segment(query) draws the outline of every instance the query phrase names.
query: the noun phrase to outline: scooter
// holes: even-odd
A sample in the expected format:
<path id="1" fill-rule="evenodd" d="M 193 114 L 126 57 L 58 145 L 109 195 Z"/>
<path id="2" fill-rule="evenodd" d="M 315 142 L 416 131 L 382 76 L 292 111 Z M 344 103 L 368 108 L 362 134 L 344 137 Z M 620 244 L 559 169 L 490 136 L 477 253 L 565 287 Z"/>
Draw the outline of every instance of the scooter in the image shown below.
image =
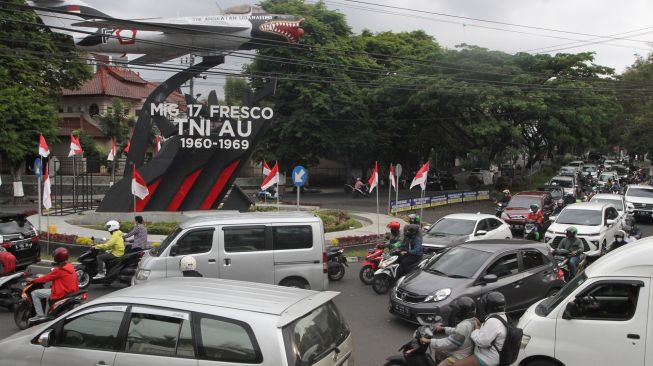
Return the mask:
<path id="1" fill-rule="evenodd" d="M 558 279 L 568 282 L 571 278 L 569 261 L 572 256 L 570 251 L 565 249 L 557 249 L 553 251 L 554 257 L 555 262 L 556 260 L 558 270 L 557 275 Z M 586 265 L 586 256 L 583 254 L 581 254 L 581 258 L 577 266 L 576 274 L 582 272 Z"/>
<path id="2" fill-rule="evenodd" d="M 402 354 L 388 357 L 384 366 L 435 366 L 436 362 L 429 351 L 430 344 L 422 344 L 420 341 L 421 338 L 425 338 L 430 339 L 434 337 L 436 327 L 440 324 L 442 324 L 442 318 L 436 315 L 434 324 L 427 324 L 422 320 L 418 318 L 418 322 L 422 325 L 414 332 L 413 338 L 398 349 Z"/>
<path id="3" fill-rule="evenodd" d="M 131 285 L 131 280 L 136 272 L 138 264 L 145 252 L 141 251 L 126 253 L 121 257 L 111 261 L 105 262 L 106 267 L 106 273 L 105 277 L 98 279 L 93 278 L 98 274 L 97 267 L 97 256 L 104 252 L 97 249 L 91 248 L 77 259 L 79 263 L 75 268 L 80 289 L 86 289 L 92 284 L 99 284 L 110 285 L 116 280 L 127 285 Z"/>
<path id="4" fill-rule="evenodd" d="M 497 203 L 497 206 L 495 210 L 495 216 L 500 219 L 507 205 L 506 203 Z"/>
<path id="5" fill-rule="evenodd" d="M 526 240 L 540 241 L 540 233 L 537 225 L 534 221 L 530 220 L 525 222 L 524 231 L 523 235 Z"/>
<path id="6" fill-rule="evenodd" d="M 345 249 L 334 247 L 336 248 L 329 248 L 327 253 L 328 267 L 328 276 L 329 280 L 334 281 L 339 281 L 344 277 L 345 273 L 345 267 L 348 267 L 347 260 L 343 254 Z"/>
<path id="7" fill-rule="evenodd" d="M 368 253 L 365 257 L 365 261 L 359 273 L 359 277 L 362 282 L 366 285 L 370 285 L 373 281 L 374 275 L 383 257 L 384 251 L 387 245 L 383 244 L 377 244 L 374 249 L 369 249 Z"/>
<path id="8" fill-rule="evenodd" d="M 43 284 L 32 284 L 25 285 L 21 293 L 21 298 L 15 306 L 14 311 L 14 320 L 18 328 L 22 330 L 26 329 L 32 326 L 44 323 L 54 319 L 78 306 L 87 299 L 87 295 L 86 291 L 80 291 L 76 293 L 70 294 L 52 303 L 51 300 L 46 300 L 51 303 L 44 319 L 35 322 L 28 320 L 36 315 L 35 309 L 32 300 L 31 293 L 35 290 L 44 288 Z"/>
<path id="9" fill-rule="evenodd" d="M 26 273 L 24 272 L 17 272 L 0 278 L 0 306 L 6 308 L 10 311 L 13 311 L 15 305 L 17 304 L 21 297 L 22 288 L 26 286 L 26 279 L 25 281 Z"/>
<path id="10" fill-rule="evenodd" d="M 372 289 L 378 294 L 385 294 L 392 288 L 398 279 L 398 270 L 400 266 L 399 261 L 399 250 L 395 249 L 390 253 L 384 255 L 378 269 L 374 274 L 372 281 Z M 406 269 L 406 275 L 416 268 L 422 268 L 432 257 L 432 255 L 423 255 L 421 260 L 413 265 Z"/>

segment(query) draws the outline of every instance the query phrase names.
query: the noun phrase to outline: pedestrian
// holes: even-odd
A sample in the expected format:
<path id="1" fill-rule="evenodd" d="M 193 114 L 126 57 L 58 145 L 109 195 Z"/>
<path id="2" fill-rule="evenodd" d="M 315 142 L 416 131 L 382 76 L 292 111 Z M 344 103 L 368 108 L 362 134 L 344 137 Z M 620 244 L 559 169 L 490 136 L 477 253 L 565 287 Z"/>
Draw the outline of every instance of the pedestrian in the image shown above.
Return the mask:
<path id="1" fill-rule="evenodd" d="M 148 236 L 147 229 L 144 223 L 143 217 L 139 215 L 140 216 L 135 216 L 133 229 L 129 232 L 123 235 L 123 239 L 127 239 L 133 236 L 133 242 L 130 246 L 128 252 L 132 252 L 144 250 L 149 249 L 147 237 Z"/>

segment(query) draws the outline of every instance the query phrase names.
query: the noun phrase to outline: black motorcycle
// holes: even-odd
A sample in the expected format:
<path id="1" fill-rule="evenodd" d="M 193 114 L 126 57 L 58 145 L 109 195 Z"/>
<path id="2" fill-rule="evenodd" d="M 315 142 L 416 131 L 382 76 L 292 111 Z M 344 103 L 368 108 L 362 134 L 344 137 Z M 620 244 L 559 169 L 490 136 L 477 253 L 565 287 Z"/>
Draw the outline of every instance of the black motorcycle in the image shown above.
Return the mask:
<path id="1" fill-rule="evenodd" d="M 421 338 L 425 338 L 429 339 L 433 338 L 437 325 L 442 323 L 442 318 L 437 315 L 433 324 L 427 324 L 423 321 L 420 321 L 421 326 L 415 331 L 412 339 L 408 342 L 400 347 L 399 350 L 402 354 L 388 357 L 384 366 L 432 366 L 436 365 L 436 362 L 429 351 L 429 344 L 422 344 L 420 341 Z"/>
<path id="2" fill-rule="evenodd" d="M 36 315 L 35 309 L 32 301 L 31 294 L 34 290 L 42 289 L 45 285 L 32 283 L 25 286 L 21 293 L 21 298 L 15 306 L 14 311 L 14 319 L 15 323 L 19 329 L 23 330 L 33 326 L 47 322 L 54 319 L 78 306 L 87 299 L 87 295 L 86 291 L 80 291 L 66 296 L 53 302 L 48 300 L 50 306 L 44 318 L 36 322 L 28 320 Z"/>
<path id="3" fill-rule="evenodd" d="M 555 249 L 553 253 L 555 262 L 556 262 L 558 270 L 557 277 L 563 281 L 568 282 L 571 278 L 571 273 L 569 261 L 572 257 L 571 251 L 564 249 Z M 579 273 L 583 271 L 587 264 L 587 258 L 584 254 L 580 254 L 580 259 L 578 263 L 576 273 Z"/>
<path id="4" fill-rule="evenodd" d="M 106 267 L 106 275 L 98 279 L 93 278 L 98 274 L 97 267 L 98 267 L 97 256 L 105 252 L 91 247 L 87 252 L 83 253 L 78 259 L 79 263 L 75 268 L 78 279 L 79 287 L 85 289 L 92 284 L 99 284 L 110 285 L 115 281 L 130 285 L 132 278 L 136 272 L 140 259 L 144 256 L 144 251 L 140 251 L 130 252 L 126 247 L 125 254 L 121 257 L 105 262 Z"/>
<path id="5" fill-rule="evenodd" d="M 335 248 L 329 248 L 327 253 L 328 271 L 328 276 L 329 280 L 334 281 L 339 281 L 344 277 L 345 273 L 345 267 L 348 267 L 347 258 L 343 255 L 344 249 L 339 248 Z"/>
<path id="6" fill-rule="evenodd" d="M 13 311 L 15 305 L 17 304 L 21 297 L 22 288 L 27 284 L 25 279 L 26 275 L 24 271 L 0 277 L 0 307 L 4 307 L 10 311 Z"/>
<path id="7" fill-rule="evenodd" d="M 508 204 L 499 202 L 498 201 L 497 206 L 495 209 L 495 217 L 500 218 L 501 218 L 502 215 L 504 211 Z"/>

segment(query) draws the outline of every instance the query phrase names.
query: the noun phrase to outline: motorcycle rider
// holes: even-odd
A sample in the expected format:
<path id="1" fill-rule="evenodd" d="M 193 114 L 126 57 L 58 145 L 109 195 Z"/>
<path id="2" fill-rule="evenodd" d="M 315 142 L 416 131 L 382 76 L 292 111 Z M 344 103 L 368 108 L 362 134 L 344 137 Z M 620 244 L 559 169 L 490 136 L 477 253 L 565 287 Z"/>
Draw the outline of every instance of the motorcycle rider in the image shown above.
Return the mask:
<path id="1" fill-rule="evenodd" d="M 556 204 L 552 212 L 553 215 L 555 216 L 559 215 L 562 210 L 564 207 L 564 200 L 562 199 L 558 199 L 556 202 Z"/>
<path id="2" fill-rule="evenodd" d="M 111 252 L 107 252 L 97 255 L 98 273 L 93 279 L 99 279 L 104 278 L 106 274 L 105 267 L 105 262 L 122 257 L 124 255 L 125 249 L 123 234 L 120 230 L 120 224 L 115 220 L 111 220 L 106 223 L 107 232 L 111 233 L 111 237 L 107 242 L 93 246 L 94 249 L 101 250 L 110 250 Z"/>
<path id="3" fill-rule="evenodd" d="M 69 258 L 69 253 L 67 249 L 61 247 L 54 250 L 52 254 L 54 262 L 53 270 L 47 275 L 33 279 L 30 283 L 39 284 L 46 283 L 52 281 L 51 289 L 39 289 L 35 290 L 31 293 L 33 305 L 35 309 L 36 316 L 29 319 L 30 322 L 35 322 L 45 319 L 45 313 L 42 304 L 42 299 L 49 299 L 53 302 L 62 298 L 69 294 L 79 292 L 78 280 L 75 269 L 71 264 L 67 262 Z"/>
<path id="4" fill-rule="evenodd" d="M 499 317 L 507 322 L 508 320 L 505 313 L 506 303 L 505 297 L 501 292 L 493 291 L 482 296 L 481 300 L 481 304 L 487 316 L 482 325 L 476 320 L 475 330 L 471 334 L 471 338 L 475 345 L 474 354 L 466 358 L 455 363 L 456 366 L 497 366 L 500 362 L 500 351 L 503 347 L 507 334 L 507 329 L 501 321 L 494 317 Z"/>
<path id="5" fill-rule="evenodd" d="M 355 181 L 354 189 L 363 191 L 365 186 L 365 185 L 360 177 L 359 177 L 357 178 L 356 179 L 356 183 Z"/>
<path id="6" fill-rule="evenodd" d="M 558 244 L 558 249 L 570 250 L 572 256 L 569 260 L 570 270 L 570 278 L 575 277 L 578 264 L 580 262 L 580 258 L 583 253 L 584 249 L 583 243 L 580 239 L 576 237 L 578 231 L 576 227 L 571 226 L 566 229 L 566 237 Z"/>
<path id="7" fill-rule="evenodd" d="M 0 276 L 2 275 L 11 273 L 15 271 L 16 259 L 14 255 L 6 250 L 4 247 L 0 246 Z"/>
<path id="8" fill-rule="evenodd" d="M 129 237 L 133 237 L 133 242 L 130 247 L 129 252 L 139 251 L 148 249 L 147 232 L 147 228 L 145 227 L 143 217 L 139 215 L 134 217 L 134 227 L 129 233 L 123 234 L 123 239 L 128 239 Z"/>
<path id="9" fill-rule="evenodd" d="M 185 277 L 204 277 L 200 273 L 196 271 L 197 265 L 196 259 L 191 256 L 185 256 L 181 258 L 179 266 L 184 278 Z"/>
<path id="10" fill-rule="evenodd" d="M 385 226 L 391 231 L 386 234 L 386 244 L 385 242 L 387 248 L 394 249 L 400 247 L 402 243 L 401 233 L 400 229 L 402 225 L 397 221 L 392 221 Z"/>
<path id="11" fill-rule="evenodd" d="M 416 225 L 421 226 L 421 216 L 417 214 L 411 214 L 409 215 L 408 216 L 409 220 L 409 224 L 413 224 Z"/>
<path id="12" fill-rule="evenodd" d="M 453 301 L 451 305 L 452 312 L 456 319 L 460 320 L 455 327 L 445 327 L 439 324 L 434 331 L 439 333 L 443 333 L 448 337 L 436 339 L 423 338 L 419 339 L 422 344 L 429 344 L 436 351 L 436 362 L 440 361 L 439 366 L 448 366 L 453 365 L 456 360 L 461 360 L 473 354 L 474 346 L 470 336 L 476 325 L 476 303 L 471 297 L 463 296 Z"/>
<path id="13" fill-rule="evenodd" d="M 502 196 L 498 201 L 497 199 L 497 203 L 500 204 L 508 205 L 511 199 L 511 193 L 508 189 L 504 189 L 502 192 L 503 195 Z"/>
<path id="14" fill-rule="evenodd" d="M 618 230 L 614 235 L 614 241 L 609 245 L 608 250 L 608 251 L 612 251 L 621 247 L 626 244 L 627 244 L 626 237 L 626 232 L 623 230 Z"/>
<path id="15" fill-rule="evenodd" d="M 411 267 L 419 262 L 423 254 L 422 240 L 421 231 L 418 225 L 412 224 L 404 226 L 404 239 L 400 249 L 399 266 L 397 273 L 397 278 L 407 274 Z"/>
<path id="16" fill-rule="evenodd" d="M 635 218 L 631 215 L 628 215 L 625 221 L 626 225 L 630 227 L 628 240 L 633 241 L 638 240 L 642 238 L 642 232 L 641 230 L 636 224 Z"/>

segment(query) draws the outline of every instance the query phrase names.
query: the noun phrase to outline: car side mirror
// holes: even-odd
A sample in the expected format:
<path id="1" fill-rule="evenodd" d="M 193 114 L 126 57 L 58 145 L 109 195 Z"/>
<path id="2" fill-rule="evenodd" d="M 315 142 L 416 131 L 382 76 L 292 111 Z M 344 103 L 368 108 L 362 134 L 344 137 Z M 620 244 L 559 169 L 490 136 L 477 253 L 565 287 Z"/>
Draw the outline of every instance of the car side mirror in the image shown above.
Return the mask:
<path id="1" fill-rule="evenodd" d="M 611 226 L 615 224 L 616 222 L 617 221 L 613 219 L 610 219 L 606 220 L 606 226 Z"/>
<path id="2" fill-rule="evenodd" d="M 52 331 L 52 329 L 50 329 L 38 336 L 37 343 L 42 346 L 47 348 L 48 347 L 50 346 L 50 338 Z"/>
<path id="3" fill-rule="evenodd" d="M 432 225 L 427 225 L 423 227 L 423 231 L 426 232 L 428 232 L 430 230 L 431 226 Z"/>
<path id="4" fill-rule="evenodd" d="M 563 313 L 562 318 L 566 320 L 570 320 L 581 315 L 581 312 L 578 306 L 575 302 L 571 302 L 567 304 Z"/>
<path id="5" fill-rule="evenodd" d="M 178 250 L 176 246 L 172 246 L 170 249 L 169 256 L 174 257 L 178 254 Z"/>
<path id="6" fill-rule="evenodd" d="M 487 234 L 487 231 L 485 230 L 480 230 L 476 232 L 475 236 L 483 236 Z"/>
<path id="7" fill-rule="evenodd" d="M 496 275 L 492 274 L 487 274 L 481 278 L 482 283 L 486 284 L 498 282 L 498 278 Z"/>

